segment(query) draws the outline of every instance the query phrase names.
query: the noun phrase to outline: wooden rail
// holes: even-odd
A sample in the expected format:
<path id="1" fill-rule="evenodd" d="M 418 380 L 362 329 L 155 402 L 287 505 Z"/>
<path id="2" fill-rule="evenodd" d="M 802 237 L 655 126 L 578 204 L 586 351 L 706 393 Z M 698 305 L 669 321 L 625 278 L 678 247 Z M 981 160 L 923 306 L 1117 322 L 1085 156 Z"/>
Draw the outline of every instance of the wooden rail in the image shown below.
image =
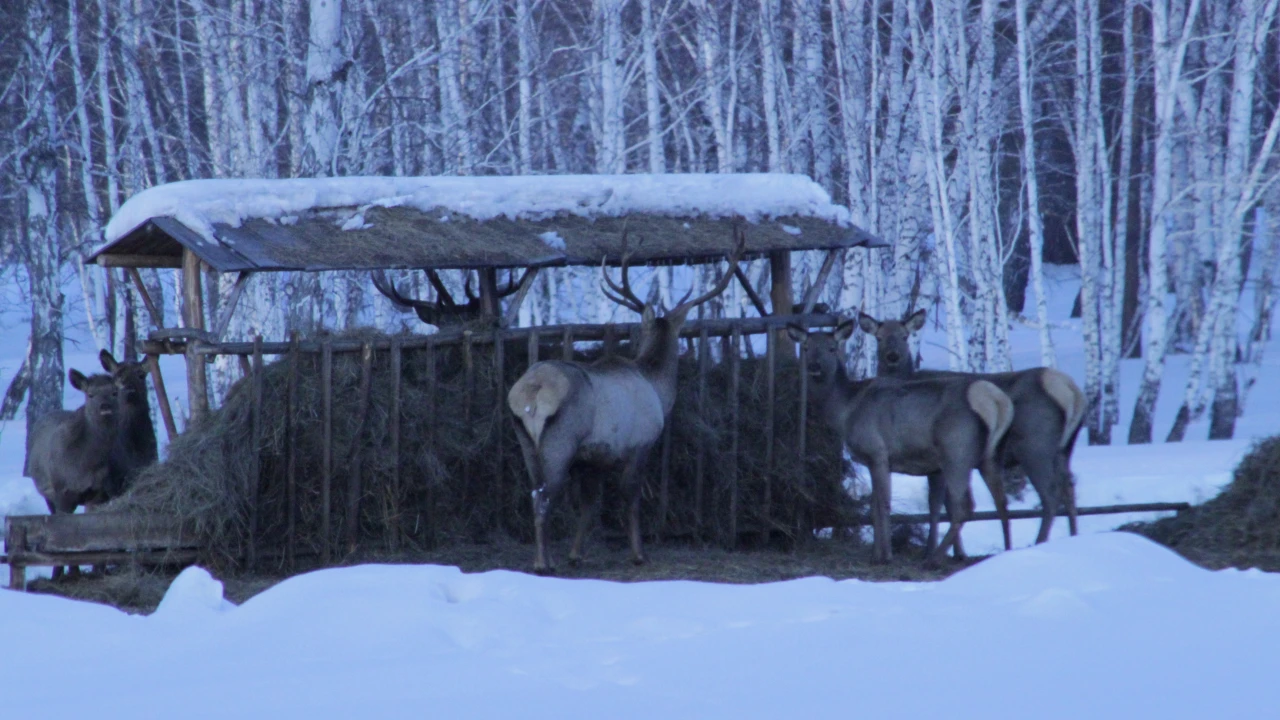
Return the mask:
<path id="1" fill-rule="evenodd" d="M 1136 512 L 1150 512 L 1185 511 L 1192 506 L 1187 502 L 1163 502 L 1161 503 L 1139 503 L 1105 506 L 1079 507 L 1076 516 L 1116 514 Z M 892 514 L 890 518 L 891 522 L 904 523 L 929 523 L 930 515 L 923 513 L 916 514 Z M 1039 519 L 1043 514 L 1041 510 L 1010 510 L 1008 514 L 1010 519 Z M 976 511 L 969 516 L 968 521 L 984 521 L 1001 519 L 995 511 Z M 946 523 L 946 516 L 944 512 L 942 519 Z M 1057 517 L 1065 517 L 1065 514 L 1059 513 Z"/>

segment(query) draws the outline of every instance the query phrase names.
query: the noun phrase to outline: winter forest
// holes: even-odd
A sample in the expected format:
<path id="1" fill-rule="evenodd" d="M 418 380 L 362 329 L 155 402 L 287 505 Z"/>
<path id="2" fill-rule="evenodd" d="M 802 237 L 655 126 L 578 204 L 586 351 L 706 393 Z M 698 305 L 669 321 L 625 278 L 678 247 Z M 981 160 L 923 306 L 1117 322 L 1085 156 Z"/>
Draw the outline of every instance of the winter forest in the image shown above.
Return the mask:
<path id="1" fill-rule="evenodd" d="M 118 354 L 133 343 L 145 312 L 127 281 L 83 262 L 119 205 L 148 186 L 192 178 L 629 173 L 789 172 L 809 175 L 889 248 L 851 251 L 821 297 L 840 311 L 891 317 L 925 307 L 944 333 L 952 369 L 996 371 L 1010 367 L 1008 332 L 1015 324 L 1038 329 L 1042 365 L 1055 364 L 1054 331 L 1045 308 L 1044 263 L 1079 265 L 1089 442 L 1108 445 L 1120 416 L 1119 367 L 1123 358 L 1140 358 L 1144 368 L 1127 441 L 1180 440 L 1188 424 L 1209 413 L 1211 438 L 1230 438 L 1269 338 L 1280 235 L 1267 224 L 1280 210 L 1280 34 L 1274 0 L 330 0 L 25 0 L 0 7 L 0 281 L 30 309 L 27 360 L 6 389 L 3 413 L 62 406 L 64 332 L 78 326 Z M 291 330 L 402 323 L 364 277 L 337 274 L 255 277 L 240 331 L 281 338 Z M 609 319 L 592 268 L 540 274 L 523 322 Z M 1173 428 L 1152 426 L 1166 356 L 1187 353 L 1192 367 Z M 180 272 L 150 270 L 143 277 L 165 314 L 177 314 Z M 814 276 L 814 258 L 795 258 L 797 288 Z M 865 373 L 874 356 L 858 334 L 855 372 Z M 737 314 L 744 305 L 728 297 L 710 312 Z M 211 309 L 231 287 L 211 288 Z M 747 274 L 764 283 L 765 262 Z"/>

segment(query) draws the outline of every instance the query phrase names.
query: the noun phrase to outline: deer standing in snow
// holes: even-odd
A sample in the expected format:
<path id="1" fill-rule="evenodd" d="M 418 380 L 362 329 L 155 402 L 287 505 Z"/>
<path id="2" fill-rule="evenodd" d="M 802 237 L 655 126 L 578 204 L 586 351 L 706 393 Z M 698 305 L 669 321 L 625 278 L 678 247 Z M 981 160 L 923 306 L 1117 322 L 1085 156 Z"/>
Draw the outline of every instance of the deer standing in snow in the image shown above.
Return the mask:
<path id="1" fill-rule="evenodd" d="M 142 468 L 156 462 L 158 457 L 156 436 L 150 413 L 146 382 L 148 370 L 145 363 L 132 361 L 118 362 L 110 352 L 104 349 L 99 354 L 100 364 L 111 376 L 116 388 L 119 417 L 117 439 L 111 454 L 111 475 L 107 491 L 108 497 L 114 497 L 124 492 L 137 472 Z"/>
<path id="2" fill-rule="evenodd" d="M 854 382 L 847 375 L 843 346 L 853 331 L 853 320 L 845 320 L 831 332 L 810 332 L 793 324 L 787 328 L 792 339 L 803 344 L 811 394 L 817 398 L 829 424 L 840 433 L 853 459 L 868 468 L 872 482 L 873 559 L 885 563 L 892 557 L 889 522 L 892 472 L 941 478 L 947 490 L 952 523 L 941 544 L 929 551 L 928 562 L 937 563 L 958 540 L 960 531 L 970 512 L 970 472 L 977 467 L 993 494 L 1007 535 L 1008 525 L 1003 490 L 997 475 L 997 449 L 1011 422 L 1014 408 L 1008 396 L 990 382 L 968 378 L 938 378 L 914 381 L 875 378 Z"/>
<path id="3" fill-rule="evenodd" d="M 735 230 L 736 246 L 729 258 L 729 267 L 709 290 L 691 299 L 692 289 L 674 306 L 658 317 L 653 306 L 639 299 L 630 288 L 624 230 L 620 285 L 602 269 L 607 295 L 613 302 L 641 314 L 641 330 L 635 359 L 607 357 L 591 363 L 552 360 L 533 363 L 508 392 L 508 405 L 519 421 L 516 426 L 524 460 L 534 488 L 532 492 L 536 544 L 535 573 L 552 572 L 545 545 L 545 526 L 552 504 L 568 483 L 570 467 L 580 463 L 594 468 L 621 467 L 623 492 L 629 499 L 629 538 L 634 563 L 645 562 L 638 520 L 642 485 L 640 473 L 652 446 L 658 441 L 676 399 L 679 335 L 690 310 L 725 291 L 744 248 L 744 237 Z M 569 555 L 570 564 L 581 562 L 583 540 L 598 498 L 600 479 L 595 475 L 582 477 L 583 493 L 577 529 Z"/>
<path id="4" fill-rule="evenodd" d="M 1001 388 L 1014 403 L 1014 417 L 1007 436 L 1004 457 L 1006 467 L 1020 466 L 1041 499 L 1042 520 L 1036 542 L 1041 543 L 1048 539 L 1059 502 L 1065 500 L 1071 535 L 1077 534 L 1076 501 L 1069 464 L 1075 440 L 1081 426 L 1087 405 L 1084 395 L 1071 377 L 1053 368 L 1039 367 L 1015 372 L 964 375 L 986 380 Z M 916 370 L 909 346 L 909 336 L 924 327 L 925 310 L 921 309 L 898 320 L 880 321 L 864 313 L 859 314 L 859 327 L 877 339 L 877 377 L 916 378 L 954 377 L 954 372 Z M 931 520 L 930 539 L 935 538 L 944 488 L 930 476 L 929 500 Z M 1006 550 L 1011 546 L 1006 537 Z"/>

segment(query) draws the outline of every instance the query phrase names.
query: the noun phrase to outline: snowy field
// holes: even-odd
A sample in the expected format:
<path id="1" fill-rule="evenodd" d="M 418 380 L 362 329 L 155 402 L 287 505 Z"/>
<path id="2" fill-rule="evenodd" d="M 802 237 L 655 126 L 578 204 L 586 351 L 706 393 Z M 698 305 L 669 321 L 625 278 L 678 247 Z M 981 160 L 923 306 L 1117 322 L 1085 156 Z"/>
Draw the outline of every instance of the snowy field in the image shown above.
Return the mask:
<path id="1" fill-rule="evenodd" d="M 1029 548 L 1039 521 L 1015 521 L 1016 551 L 998 555 L 938 583 L 872 583 L 812 578 L 768 585 L 730 586 L 688 582 L 619 583 L 543 578 L 502 571 L 471 575 L 439 566 L 368 566 L 320 571 L 288 580 L 237 607 L 223 600 L 220 586 L 199 568 L 182 574 L 155 615 L 138 618 L 111 608 L 49 596 L 0 592 L 0 625 L 9 641 L 0 658 L 0 687 L 30 689 L 7 697 L 3 717 L 479 717 L 794 717 L 839 711 L 889 717 L 1021 718 L 1271 717 L 1280 699 L 1274 650 L 1280 643 L 1280 576 L 1253 571 L 1206 571 L 1139 537 L 1105 531 L 1145 515 L 1082 517 L 1083 537 L 1070 539 L 1061 520 L 1049 545 Z M 1226 483 L 1251 441 L 1280 429 L 1280 379 L 1273 347 L 1232 441 L 1088 448 L 1082 433 L 1074 459 L 1080 505 L 1159 501 L 1204 501 Z M 0 515 L 43 512 L 43 502 L 21 471 L 24 439 L 22 419 L 0 427 Z M 1050 268 L 1059 365 L 1079 379 L 1083 363 L 1078 333 L 1066 316 L 1076 285 L 1072 268 Z M 0 313 L 0 384 L 16 369 L 26 340 L 21 311 Z M 1156 436 L 1166 433 L 1184 389 L 1186 357 L 1171 357 L 1157 415 Z M 998 523 L 971 523 L 965 530 L 965 547 L 975 555 L 1000 549 Z M 894 508 L 906 513 L 925 509 L 923 480 L 895 477 Z M 97 368 L 94 343 L 73 332 L 65 364 L 88 372 Z M 1126 360 L 1118 440 L 1125 438 L 1140 366 Z M 1016 366 L 1037 365 L 1036 331 L 1019 327 L 1013 333 Z M 945 366 L 944 340 L 931 323 L 924 344 L 925 366 Z M 163 364 L 171 395 L 182 401 L 182 359 Z M 1206 422 L 1191 425 L 1188 438 L 1205 438 Z M 992 506 L 980 483 L 975 484 L 979 508 Z M 79 394 L 68 388 L 67 407 L 79 405 Z M 1031 490 L 1015 508 L 1036 506 Z"/>

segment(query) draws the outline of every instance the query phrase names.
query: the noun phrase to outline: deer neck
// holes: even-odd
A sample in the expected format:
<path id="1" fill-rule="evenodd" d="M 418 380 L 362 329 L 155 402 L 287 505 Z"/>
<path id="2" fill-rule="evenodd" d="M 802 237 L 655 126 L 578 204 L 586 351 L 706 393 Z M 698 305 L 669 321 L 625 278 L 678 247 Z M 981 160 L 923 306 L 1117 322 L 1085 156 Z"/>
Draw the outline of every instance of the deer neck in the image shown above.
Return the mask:
<path id="1" fill-rule="evenodd" d="M 642 340 L 640 350 L 635 361 L 637 367 L 644 376 L 654 387 L 660 399 L 664 415 L 669 415 L 674 404 L 676 392 L 679 356 L 679 336 L 680 326 L 673 323 L 663 323 L 655 327 Z"/>
<path id="2" fill-rule="evenodd" d="M 855 382 L 849 376 L 842 361 L 831 377 L 822 382 L 812 381 L 812 387 L 821 397 L 821 409 L 828 423 L 834 428 L 842 428 L 847 418 L 856 407 L 857 397 L 867 381 Z"/>

